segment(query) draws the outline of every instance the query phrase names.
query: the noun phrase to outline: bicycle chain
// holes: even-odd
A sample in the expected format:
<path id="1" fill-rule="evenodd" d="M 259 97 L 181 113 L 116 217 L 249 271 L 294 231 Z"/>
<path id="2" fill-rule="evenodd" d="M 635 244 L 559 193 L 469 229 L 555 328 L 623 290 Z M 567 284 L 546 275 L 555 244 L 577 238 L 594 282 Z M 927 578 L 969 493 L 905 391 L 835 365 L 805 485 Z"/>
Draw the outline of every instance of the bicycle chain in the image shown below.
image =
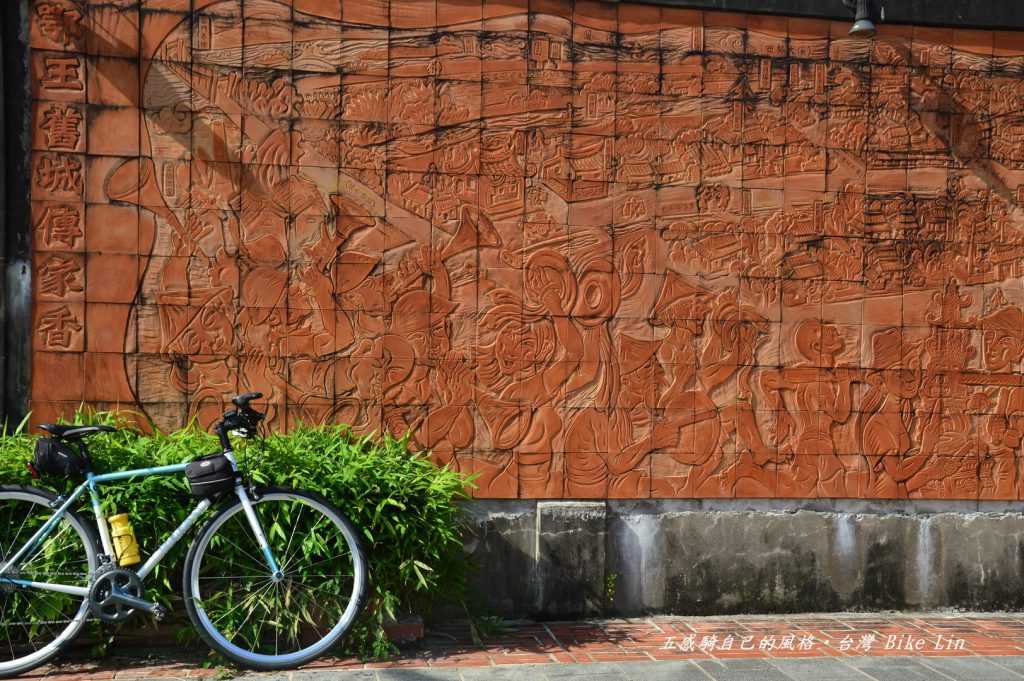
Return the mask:
<path id="1" fill-rule="evenodd" d="M 42 577 L 74 577 L 81 578 L 84 574 L 80 572 L 71 573 L 61 572 L 19 572 L 18 571 L 0 577 L 1 581 L 5 576 L 8 579 L 28 579 L 32 581 L 36 581 Z M 22 591 L 27 591 L 28 587 L 16 584 L 5 584 L 0 581 L 0 593 Z"/>
<path id="2" fill-rule="evenodd" d="M 57 621 L 44 621 L 6 622 L 0 623 L 0 626 L 6 627 L 11 626 L 25 626 L 25 627 L 37 625 L 62 625 L 67 624 L 73 621 L 71 618 L 67 620 Z M 93 616 L 89 616 L 84 620 L 86 623 L 92 621 L 98 621 L 98 619 Z"/>
<path id="3" fill-rule="evenodd" d="M 73 621 L 73 617 L 68 619 L 60 621 L 40 621 L 36 620 L 32 621 L 5 621 L 0 623 L 4 627 L 19 626 L 26 627 L 40 625 L 64 625 Z M 45 576 L 49 577 L 53 576 L 68 577 L 81 577 L 83 573 L 47 572 L 45 573 L 30 573 L 34 576 Z M 84 622 L 98 621 L 97 617 L 89 615 L 85 618 Z M 26 576 L 19 573 L 18 578 Z M 4 588 L 0 586 L 0 592 Z M 27 590 L 23 587 L 20 588 Z"/>
<path id="4" fill-rule="evenodd" d="M 15 576 L 9 575 L 5 575 L 9 578 L 16 578 L 14 579 L 22 578 L 27 574 L 38 576 L 50 576 L 73 577 L 81 577 L 85 573 L 77 572 L 73 573 L 59 572 L 36 572 L 32 571 L 27 573 L 17 572 Z"/>
<path id="5" fill-rule="evenodd" d="M 0 622 L 3 627 L 19 626 L 26 627 L 40 625 L 62 625 L 70 623 L 73 619 L 59 621 L 16 621 L 12 622 L 8 621 Z M 31 573 L 35 576 L 61 576 L 70 577 L 81 576 L 81 573 L 73 573 L 52 572 L 48 573 Z M 93 616 L 89 616 L 84 620 L 87 622 L 97 619 Z M 1 592 L 4 587 L 0 587 Z M 20 578 L 25 575 L 19 575 Z"/>

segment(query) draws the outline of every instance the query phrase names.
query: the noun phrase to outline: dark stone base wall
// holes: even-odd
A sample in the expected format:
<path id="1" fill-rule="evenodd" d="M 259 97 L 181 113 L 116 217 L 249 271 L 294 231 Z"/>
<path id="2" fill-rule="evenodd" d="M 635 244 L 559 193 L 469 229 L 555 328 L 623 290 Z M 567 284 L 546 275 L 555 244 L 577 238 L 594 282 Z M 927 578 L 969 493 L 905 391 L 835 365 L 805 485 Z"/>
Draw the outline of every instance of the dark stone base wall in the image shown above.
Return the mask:
<path id="1" fill-rule="evenodd" d="M 633 616 L 652 613 L 695 615 L 896 609 L 962 608 L 976 610 L 1024 610 L 1024 504 L 928 504 L 918 502 L 797 501 L 734 501 L 550 502 L 472 502 L 467 506 L 473 524 L 465 545 L 479 567 L 475 587 L 487 606 L 502 615 L 550 618 L 601 614 Z"/>

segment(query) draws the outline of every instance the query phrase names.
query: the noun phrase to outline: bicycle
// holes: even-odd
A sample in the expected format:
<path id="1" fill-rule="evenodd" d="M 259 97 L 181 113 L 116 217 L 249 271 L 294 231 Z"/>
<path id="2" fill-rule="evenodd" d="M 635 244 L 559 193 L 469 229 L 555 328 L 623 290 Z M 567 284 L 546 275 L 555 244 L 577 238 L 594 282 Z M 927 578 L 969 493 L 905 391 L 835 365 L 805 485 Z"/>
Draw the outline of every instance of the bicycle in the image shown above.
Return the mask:
<path id="1" fill-rule="evenodd" d="M 47 662 L 74 640 L 90 617 L 106 622 L 122 622 L 144 611 L 160 619 L 167 614 L 163 607 L 145 598 L 144 581 L 167 554 L 212 507 L 217 506 L 192 541 L 183 568 L 183 596 L 187 615 L 207 645 L 238 665 L 259 670 L 282 670 L 303 665 L 327 651 L 349 631 L 365 600 L 368 578 L 366 559 L 356 531 L 345 515 L 320 495 L 303 490 L 253 487 L 238 467 L 229 436 L 253 437 L 265 416 L 248 405 L 262 394 L 248 392 L 231 400 L 237 409 L 227 411 L 215 427 L 222 451 L 189 463 L 95 474 L 84 442 L 88 436 L 117 430 L 110 426 L 40 425 L 51 437 L 39 439 L 34 462 L 52 474 L 85 477 L 70 493 L 61 496 L 29 486 L 0 486 L 0 630 L 0 677 L 15 676 Z M 133 536 L 113 535 L 102 513 L 99 485 L 153 476 L 185 474 L 198 503 L 137 570 L 126 565 L 141 562 Z M 88 491 L 99 539 L 74 508 Z"/>

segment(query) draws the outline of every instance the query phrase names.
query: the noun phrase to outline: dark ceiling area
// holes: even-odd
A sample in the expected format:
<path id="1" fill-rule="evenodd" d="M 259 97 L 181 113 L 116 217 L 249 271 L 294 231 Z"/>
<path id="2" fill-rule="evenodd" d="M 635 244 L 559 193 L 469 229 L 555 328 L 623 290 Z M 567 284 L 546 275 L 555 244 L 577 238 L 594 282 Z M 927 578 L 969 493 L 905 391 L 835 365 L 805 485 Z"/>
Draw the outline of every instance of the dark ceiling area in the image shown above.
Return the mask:
<path id="1" fill-rule="evenodd" d="M 884 23 L 911 24 L 972 28 L 1024 30 L 1024 0 L 892 0 L 884 1 L 872 0 L 872 12 L 877 22 L 884 8 Z M 644 0 L 649 4 L 716 10 L 788 15 L 836 20 L 853 20 L 853 10 L 847 8 L 841 0 Z"/>

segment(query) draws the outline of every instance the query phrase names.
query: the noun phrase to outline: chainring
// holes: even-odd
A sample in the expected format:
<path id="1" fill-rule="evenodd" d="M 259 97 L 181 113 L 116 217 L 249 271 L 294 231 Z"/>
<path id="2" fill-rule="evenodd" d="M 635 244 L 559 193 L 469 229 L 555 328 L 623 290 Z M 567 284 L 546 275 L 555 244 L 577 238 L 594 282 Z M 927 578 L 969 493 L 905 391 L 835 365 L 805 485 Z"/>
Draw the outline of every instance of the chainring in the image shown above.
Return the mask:
<path id="1" fill-rule="evenodd" d="M 115 588 L 128 595 L 141 599 L 143 592 L 143 586 L 140 578 L 134 571 L 118 567 L 112 564 L 108 563 L 97 570 L 90 588 L 89 596 L 90 608 L 94 616 L 104 622 L 113 623 L 125 621 L 135 614 L 136 610 L 114 600 L 111 596 Z"/>

